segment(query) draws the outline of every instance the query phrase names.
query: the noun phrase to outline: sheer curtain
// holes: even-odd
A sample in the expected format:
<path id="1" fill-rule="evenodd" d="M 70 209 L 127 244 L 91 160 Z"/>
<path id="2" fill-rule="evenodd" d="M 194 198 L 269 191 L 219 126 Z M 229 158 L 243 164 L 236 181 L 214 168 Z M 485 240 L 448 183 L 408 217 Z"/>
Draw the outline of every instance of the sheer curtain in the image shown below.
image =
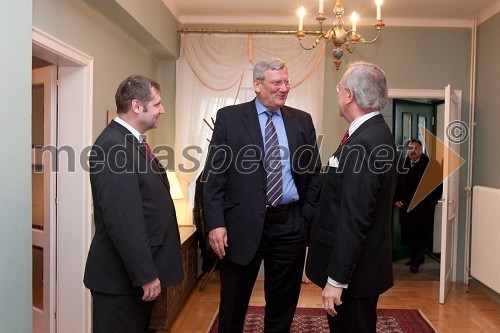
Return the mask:
<path id="1" fill-rule="evenodd" d="M 311 51 L 304 51 L 299 45 L 295 36 L 258 35 L 254 36 L 236 35 L 182 34 L 181 39 L 181 53 L 177 63 L 175 130 L 176 173 L 183 182 L 189 184 L 188 196 L 186 208 L 186 218 L 191 216 L 195 180 L 200 173 L 204 164 L 212 131 L 211 126 L 217 111 L 222 107 L 252 100 L 255 96 L 252 84 L 253 63 L 269 57 L 278 57 L 286 62 L 291 82 L 291 88 L 286 105 L 310 112 L 318 134 L 322 132 L 323 121 L 324 45 Z"/>

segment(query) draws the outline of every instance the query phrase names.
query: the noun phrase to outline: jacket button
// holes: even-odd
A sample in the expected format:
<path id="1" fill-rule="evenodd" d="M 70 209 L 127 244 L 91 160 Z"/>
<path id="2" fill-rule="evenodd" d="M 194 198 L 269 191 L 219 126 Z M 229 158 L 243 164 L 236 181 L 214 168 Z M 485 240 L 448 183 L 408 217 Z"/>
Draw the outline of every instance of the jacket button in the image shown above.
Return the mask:
<path id="1" fill-rule="evenodd" d="M 260 217 L 264 217 L 265 216 L 263 212 L 262 214 L 261 212 Z"/>

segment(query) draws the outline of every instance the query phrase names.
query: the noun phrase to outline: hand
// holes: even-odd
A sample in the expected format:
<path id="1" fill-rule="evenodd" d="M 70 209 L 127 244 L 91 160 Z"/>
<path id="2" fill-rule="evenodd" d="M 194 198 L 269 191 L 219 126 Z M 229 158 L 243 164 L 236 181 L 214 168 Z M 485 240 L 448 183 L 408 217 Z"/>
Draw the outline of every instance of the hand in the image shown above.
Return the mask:
<path id="1" fill-rule="evenodd" d="M 394 203 L 394 207 L 395 205 L 396 207 L 401 209 L 401 207 L 402 209 L 404 205 L 402 201 L 398 201 Z"/>
<path id="2" fill-rule="evenodd" d="M 327 283 L 325 287 L 322 292 L 323 305 L 327 313 L 332 316 L 335 316 L 337 313 L 334 307 L 335 305 L 338 306 L 342 304 L 341 297 L 343 290 L 343 288 L 339 287 L 335 287 Z"/>
<path id="3" fill-rule="evenodd" d="M 156 279 L 142 286 L 144 293 L 142 299 L 144 301 L 153 301 L 158 297 L 161 292 L 161 285 L 160 281 L 157 277 Z"/>
<path id="4" fill-rule="evenodd" d="M 217 256 L 221 259 L 225 256 L 225 249 L 228 245 L 227 240 L 227 231 L 225 227 L 220 227 L 218 228 L 212 229 L 209 233 L 209 241 L 210 245 Z"/>

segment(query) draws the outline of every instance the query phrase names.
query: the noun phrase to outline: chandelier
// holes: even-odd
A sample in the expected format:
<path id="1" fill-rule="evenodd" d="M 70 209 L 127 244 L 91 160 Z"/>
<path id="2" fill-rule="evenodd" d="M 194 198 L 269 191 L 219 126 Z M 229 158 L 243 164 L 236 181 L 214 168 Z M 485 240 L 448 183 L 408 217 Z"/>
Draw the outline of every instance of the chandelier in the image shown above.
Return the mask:
<path id="1" fill-rule="evenodd" d="M 319 0 L 319 9 L 315 19 L 319 22 L 320 26 L 319 37 L 314 41 L 312 45 L 308 47 L 304 46 L 302 40 L 307 35 L 303 28 L 303 20 L 305 15 L 305 11 L 304 7 L 300 7 L 299 12 L 299 26 L 296 35 L 303 50 L 311 50 L 317 47 L 322 39 L 327 43 L 332 42 L 334 46 L 333 55 L 336 68 L 338 70 L 342 62 L 341 59 L 344 53 L 342 46 L 350 53 L 354 52 L 355 47 L 358 42 L 365 44 L 370 44 L 375 42 L 380 36 L 382 27 L 385 25 L 381 17 L 381 7 L 383 0 L 376 0 L 376 5 L 377 11 L 376 20 L 374 27 L 378 30 L 374 39 L 370 41 L 366 41 L 364 37 L 356 31 L 356 25 L 359 17 L 355 11 L 351 16 L 352 25 L 350 30 L 345 29 L 343 20 L 344 8 L 341 0 L 336 0 L 336 4 L 333 12 L 335 16 L 333 27 L 326 31 L 323 28 L 323 23 L 326 19 L 324 12 L 324 0 Z"/>

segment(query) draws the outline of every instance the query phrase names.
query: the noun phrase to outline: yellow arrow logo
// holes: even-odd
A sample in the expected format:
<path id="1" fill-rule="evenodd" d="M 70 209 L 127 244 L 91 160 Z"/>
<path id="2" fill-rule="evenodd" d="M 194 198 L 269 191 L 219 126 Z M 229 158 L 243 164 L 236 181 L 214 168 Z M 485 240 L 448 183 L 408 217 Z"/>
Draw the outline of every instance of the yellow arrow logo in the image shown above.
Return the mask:
<path id="1" fill-rule="evenodd" d="M 430 161 L 424 173 L 416 191 L 409 206 L 408 211 L 412 210 L 415 206 L 419 203 L 446 179 L 461 167 L 465 162 L 463 158 L 449 147 L 441 140 L 429 131 L 424 126 L 419 125 L 420 132 L 425 140 L 425 145 Z"/>

